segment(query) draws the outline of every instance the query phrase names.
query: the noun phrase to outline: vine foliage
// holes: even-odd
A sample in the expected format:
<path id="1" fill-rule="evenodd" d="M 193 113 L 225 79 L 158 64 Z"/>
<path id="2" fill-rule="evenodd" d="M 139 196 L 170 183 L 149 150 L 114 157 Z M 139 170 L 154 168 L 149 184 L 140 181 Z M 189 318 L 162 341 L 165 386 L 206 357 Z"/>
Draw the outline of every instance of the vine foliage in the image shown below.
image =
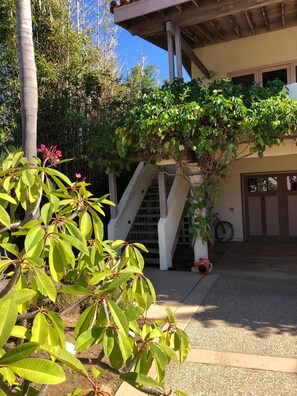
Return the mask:
<path id="1" fill-rule="evenodd" d="M 145 95 L 133 104 L 130 110 L 119 115 L 110 127 L 113 157 L 120 158 L 120 163 L 123 167 L 133 155 L 137 155 L 153 163 L 168 158 L 173 158 L 183 171 L 183 160 L 185 153 L 191 153 L 192 161 L 196 162 L 200 173 L 204 178 L 203 186 L 196 188 L 192 185 L 192 204 L 190 210 L 191 214 L 198 213 L 195 217 L 194 228 L 200 231 L 202 239 L 212 241 L 210 211 L 219 192 L 220 181 L 234 162 L 246 156 L 256 153 L 262 157 L 267 147 L 280 144 L 284 139 L 293 137 L 296 129 L 297 113 L 297 102 L 290 99 L 281 81 L 277 80 L 264 87 L 255 84 L 249 87 L 233 84 L 228 78 L 205 85 L 200 80 L 184 81 L 177 78 L 173 84 L 166 84 L 149 95 Z M 206 217 L 200 217 L 199 210 L 206 208 Z"/>

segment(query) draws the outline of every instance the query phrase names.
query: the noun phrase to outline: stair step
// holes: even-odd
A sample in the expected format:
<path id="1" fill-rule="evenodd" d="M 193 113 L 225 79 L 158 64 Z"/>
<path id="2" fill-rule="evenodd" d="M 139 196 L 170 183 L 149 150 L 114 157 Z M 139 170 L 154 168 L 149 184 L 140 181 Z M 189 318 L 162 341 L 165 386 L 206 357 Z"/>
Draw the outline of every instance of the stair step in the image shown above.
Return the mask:
<path id="1" fill-rule="evenodd" d="M 150 221 L 152 222 L 135 222 L 133 223 L 133 227 L 136 226 L 157 226 L 157 222 L 156 222 Z"/>
<path id="2" fill-rule="evenodd" d="M 160 216 L 160 214 L 137 214 L 136 219 L 143 218 L 159 218 Z"/>
<path id="3" fill-rule="evenodd" d="M 130 229 L 129 235 L 133 235 L 133 236 L 137 237 L 137 235 L 157 235 L 157 230 L 148 230 L 142 229 L 144 230 L 135 230 L 131 231 Z"/>
<path id="4" fill-rule="evenodd" d="M 155 257 L 145 257 L 145 263 L 148 264 L 159 264 L 160 262 L 159 258 Z"/>

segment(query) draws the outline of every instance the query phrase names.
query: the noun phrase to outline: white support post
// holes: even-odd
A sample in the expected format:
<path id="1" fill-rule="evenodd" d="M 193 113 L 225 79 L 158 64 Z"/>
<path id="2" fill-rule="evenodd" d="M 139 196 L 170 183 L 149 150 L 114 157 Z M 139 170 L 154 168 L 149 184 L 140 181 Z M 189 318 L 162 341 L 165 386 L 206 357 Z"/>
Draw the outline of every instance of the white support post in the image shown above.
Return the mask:
<path id="1" fill-rule="evenodd" d="M 168 47 L 168 51 L 169 71 L 169 75 L 170 83 L 173 83 L 175 76 L 174 57 L 174 43 L 172 35 L 171 26 L 171 22 L 166 22 L 167 40 Z"/>
<path id="2" fill-rule="evenodd" d="M 176 26 L 174 30 L 175 30 L 175 46 L 176 56 L 177 72 L 177 76 L 178 78 L 182 78 L 183 77 L 182 72 L 182 51 L 181 38 L 180 27 L 178 26 Z"/>

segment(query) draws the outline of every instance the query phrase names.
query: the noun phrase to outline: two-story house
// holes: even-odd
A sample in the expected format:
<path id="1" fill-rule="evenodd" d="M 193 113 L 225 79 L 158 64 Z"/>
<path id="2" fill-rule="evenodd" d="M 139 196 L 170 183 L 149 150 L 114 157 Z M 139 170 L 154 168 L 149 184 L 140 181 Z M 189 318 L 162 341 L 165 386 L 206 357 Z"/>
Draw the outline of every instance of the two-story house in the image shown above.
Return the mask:
<path id="1" fill-rule="evenodd" d="M 192 78 L 203 77 L 206 83 L 216 78 L 229 77 L 234 83 L 247 84 L 258 82 L 264 85 L 269 81 L 278 78 L 287 84 L 291 98 L 297 98 L 297 3 L 293 0 L 126 0 L 119 2 L 112 2 L 111 7 L 115 22 L 130 32 L 168 51 L 169 76 L 172 81 L 176 77 L 182 77 L 182 66 L 188 71 Z M 214 210 L 234 225 L 234 241 L 297 241 L 297 150 L 296 143 L 292 138 L 277 146 L 267 149 L 263 158 L 252 155 L 239 161 L 232 167 L 222 185 L 221 194 Z M 168 195 L 166 193 L 163 170 L 174 166 L 168 163 L 161 163 L 154 169 L 140 164 L 124 196 L 124 200 L 119 203 L 117 213 L 114 212 L 109 228 L 110 236 L 114 238 L 126 238 L 137 214 L 143 198 L 154 178 L 159 179 L 160 214 L 158 221 L 158 231 L 160 269 L 166 269 L 171 266 L 171 260 L 176 243 L 188 190 L 187 184 L 176 177 Z M 207 247 L 197 239 L 195 249 L 195 258 L 206 257 Z M 116 199 L 114 177 L 110 174 L 111 198 Z M 199 176 L 194 174 L 195 181 L 199 183 Z"/>

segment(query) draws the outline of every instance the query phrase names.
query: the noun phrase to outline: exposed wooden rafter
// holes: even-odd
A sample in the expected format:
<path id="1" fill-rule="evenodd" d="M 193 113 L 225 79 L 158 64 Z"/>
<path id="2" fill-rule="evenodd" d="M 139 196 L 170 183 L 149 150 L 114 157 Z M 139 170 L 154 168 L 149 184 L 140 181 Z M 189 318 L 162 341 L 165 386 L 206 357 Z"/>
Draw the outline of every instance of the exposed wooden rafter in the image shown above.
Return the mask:
<path id="1" fill-rule="evenodd" d="M 182 34 L 194 43 L 195 46 L 202 47 L 203 45 L 203 43 L 200 38 L 196 34 L 189 30 L 190 29 L 186 27 L 181 29 Z"/>
<path id="2" fill-rule="evenodd" d="M 282 1 L 281 6 L 281 11 L 282 23 L 282 27 L 285 28 L 285 5 Z"/>
<path id="3" fill-rule="evenodd" d="M 197 1 L 198 0 L 191 0 L 193 4 L 197 7 L 199 7 L 199 5 Z"/>
<path id="4" fill-rule="evenodd" d="M 267 31 L 270 31 L 270 25 L 267 15 L 265 7 L 263 7 L 261 8 L 263 19 L 264 17 L 264 20 Z"/>
<path id="5" fill-rule="evenodd" d="M 215 42 L 209 30 L 204 27 L 203 27 L 199 25 L 198 25 L 194 27 L 193 28 L 193 29 L 198 31 L 208 40 L 213 44 L 215 44 Z"/>
<path id="6" fill-rule="evenodd" d="M 254 23 L 251 15 L 249 11 L 246 11 L 245 14 L 246 19 L 253 34 L 254 36 L 256 33 L 256 31 Z"/>
<path id="7" fill-rule="evenodd" d="M 234 16 L 233 15 L 229 15 L 228 18 L 228 20 L 233 27 L 235 31 L 239 38 L 240 36 L 241 38 L 241 32 L 240 28 L 237 23 Z"/>
<path id="8" fill-rule="evenodd" d="M 212 20 L 214 21 L 210 21 L 209 24 L 215 31 L 219 37 L 220 37 L 225 41 L 226 41 L 226 37 L 224 32 L 221 28 L 219 22 L 216 20 Z"/>
<path id="9" fill-rule="evenodd" d="M 219 2 L 210 3 L 210 4 L 185 11 L 181 13 L 172 12 L 168 12 L 167 16 L 175 25 L 184 26 L 191 26 L 209 21 L 214 19 L 218 19 L 224 17 L 228 17 L 228 15 L 235 15 L 238 13 L 244 12 L 258 7 L 279 4 L 281 0 L 227 0 L 223 3 Z M 135 23 L 129 27 L 129 31 L 133 34 L 141 35 L 143 34 L 147 35 L 155 33 L 162 29 L 162 22 L 161 18 L 156 17 L 151 22 L 146 24 L 140 23 Z M 133 3 L 124 7 L 127 9 L 133 5 Z M 164 0 L 158 2 L 162 4 Z M 130 19 L 128 15 L 126 19 Z"/>

